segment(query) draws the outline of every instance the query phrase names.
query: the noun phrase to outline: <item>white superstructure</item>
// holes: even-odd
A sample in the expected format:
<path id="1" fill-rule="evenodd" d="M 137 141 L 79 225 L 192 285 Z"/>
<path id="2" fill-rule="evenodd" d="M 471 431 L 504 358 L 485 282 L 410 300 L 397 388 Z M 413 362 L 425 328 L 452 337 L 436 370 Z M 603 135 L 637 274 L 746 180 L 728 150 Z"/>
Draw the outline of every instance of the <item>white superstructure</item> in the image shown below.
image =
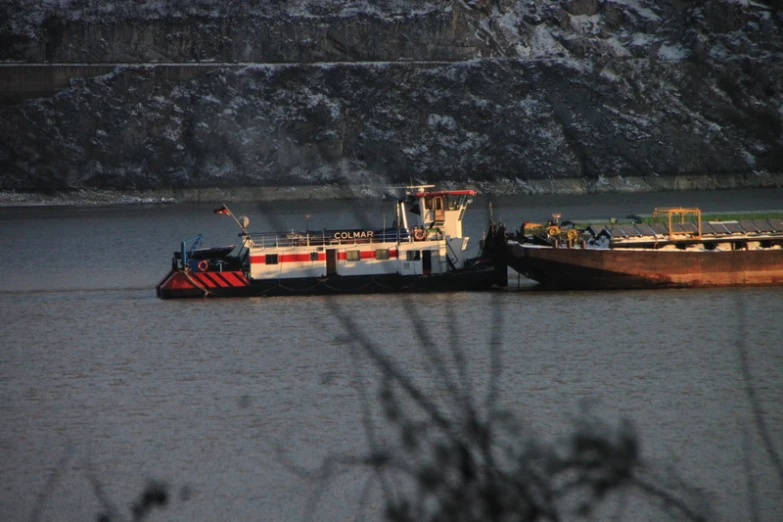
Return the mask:
<path id="1" fill-rule="evenodd" d="M 341 229 L 316 232 L 299 232 L 256 234 L 249 233 L 244 236 L 244 246 L 249 257 L 250 279 L 321 278 L 335 276 L 371 276 L 388 274 L 417 275 L 439 274 L 463 268 L 469 238 L 463 236 L 462 225 L 465 211 L 476 192 L 472 190 L 444 191 L 426 191 L 430 186 L 409 187 L 407 201 L 396 201 L 395 206 L 395 227 L 375 229 Z M 406 204 L 412 204 L 411 213 L 419 215 L 411 227 Z"/>

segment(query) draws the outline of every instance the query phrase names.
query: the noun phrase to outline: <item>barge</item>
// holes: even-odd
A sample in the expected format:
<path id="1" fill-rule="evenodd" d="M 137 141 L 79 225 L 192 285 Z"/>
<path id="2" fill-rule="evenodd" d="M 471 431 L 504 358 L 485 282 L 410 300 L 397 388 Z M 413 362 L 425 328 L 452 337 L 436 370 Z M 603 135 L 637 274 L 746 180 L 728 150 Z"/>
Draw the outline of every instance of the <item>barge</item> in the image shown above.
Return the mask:
<path id="1" fill-rule="evenodd" d="M 246 217 L 234 218 L 241 230 L 238 244 L 214 248 L 201 248 L 201 234 L 181 242 L 179 250 L 174 252 L 171 269 L 155 288 L 159 298 L 216 297 L 268 297 L 275 296 L 485 290 L 507 284 L 506 267 L 495 263 L 486 255 L 467 257 L 471 239 L 463 235 L 463 220 L 467 208 L 476 194 L 475 190 L 456 190 L 434 191 L 432 185 L 406 187 L 404 198 L 395 201 L 395 220 L 392 227 L 344 229 L 334 229 L 256 233 L 248 232 L 249 221 Z M 224 206 L 214 212 L 235 216 Z"/>
<path id="2" fill-rule="evenodd" d="M 617 224 L 564 229 L 551 222 L 540 234 L 526 235 L 524 231 L 507 241 L 505 255 L 508 266 L 548 289 L 645 289 L 658 288 L 783 285 L 783 219 L 702 222 L 700 208 L 666 208 L 655 210 L 653 216 L 664 217 L 664 222 L 655 223 Z M 695 220 L 686 221 L 685 216 L 696 216 Z"/>

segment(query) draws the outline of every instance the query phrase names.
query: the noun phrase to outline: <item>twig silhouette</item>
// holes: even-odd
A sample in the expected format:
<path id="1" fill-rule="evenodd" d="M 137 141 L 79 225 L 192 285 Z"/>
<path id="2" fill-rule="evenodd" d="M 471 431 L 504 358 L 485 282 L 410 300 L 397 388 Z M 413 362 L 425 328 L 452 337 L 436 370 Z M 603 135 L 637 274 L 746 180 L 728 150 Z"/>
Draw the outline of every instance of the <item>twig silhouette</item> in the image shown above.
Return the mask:
<path id="1" fill-rule="evenodd" d="M 561 521 L 567 512 L 579 519 L 589 519 L 600 504 L 615 493 L 625 505 L 628 490 L 636 490 L 676 518 L 697 522 L 707 519 L 688 497 L 688 488 L 680 484 L 676 490 L 653 476 L 650 469 L 640 460 L 638 436 L 627 421 L 615 430 L 587 423 L 575 427 L 564 450 L 542 443 L 525 432 L 525 425 L 511 413 L 499 407 L 504 324 L 503 297 L 498 293 L 490 298 L 491 317 L 488 326 L 489 380 L 485 398 L 477 402 L 457 328 L 448 332 L 449 352 L 443 351 L 413 299 L 403 297 L 404 315 L 431 370 L 434 384 L 446 390 L 442 397 L 433 398 L 383 350 L 375 340 L 365 334 L 338 298 L 328 297 L 325 304 L 344 332 L 339 338 L 348 344 L 354 364 L 354 378 L 360 382 L 360 360 L 367 360 L 381 375 L 378 400 L 386 423 L 397 438 L 382 435 L 374 424 L 370 396 L 364 388 L 358 387 L 361 415 L 369 451 L 364 455 L 327 456 L 317 471 L 298 469 L 297 474 L 317 479 L 321 486 L 308 502 L 307 515 L 312 517 L 327 486 L 337 475 L 364 469 L 373 473 L 364 479 L 356 519 L 363 518 L 372 489 L 379 487 L 385 502 L 384 516 L 389 522 L 430 521 L 466 522 L 514 520 L 525 522 Z M 444 310 L 452 325 L 457 325 L 453 306 L 449 302 Z M 368 219 L 358 211 L 354 214 L 361 226 L 369 227 Z"/>
<path id="2" fill-rule="evenodd" d="M 760 519 L 757 507 L 757 490 L 753 474 L 752 448 L 751 441 L 751 434 L 746 426 L 743 431 L 743 449 L 744 457 L 743 462 L 746 481 L 746 486 L 748 490 L 749 500 L 750 517 L 753 522 L 760 522 Z"/>
<path id="3" fill-rule="evenodd" d="M 63 454 L 48 479 L 44 487 L 38 495 L 30 519 L 31 522 L 38 522 L 45 507 L 54 490 L 64 474 L 65 470 L 73 455 L 74 449 L 72 445 L 68 443 Z"/>
<path id="4" fill-rule="evenodd" d="M 737 294 L 735 302 L 738 321 L 736 347 L 739 355 L 740 363 L 746 394 L 751 405 L 754 421 L 766 452 L 775 471 L 781 487 L 783 492 L 783 462 L 772 441 L 770 434 L 753 381 L 750 369 L 749 356 L 746 341 L 748 335 L 747 326 L 747 308 L 741 301 L 741 294 Z"/>

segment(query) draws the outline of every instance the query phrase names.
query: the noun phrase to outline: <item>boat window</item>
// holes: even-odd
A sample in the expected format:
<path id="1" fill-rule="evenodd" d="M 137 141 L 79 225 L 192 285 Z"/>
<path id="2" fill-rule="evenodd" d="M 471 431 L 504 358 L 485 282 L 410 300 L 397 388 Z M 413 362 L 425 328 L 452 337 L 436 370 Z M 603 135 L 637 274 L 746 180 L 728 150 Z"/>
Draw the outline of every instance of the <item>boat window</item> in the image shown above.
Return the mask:
<path id="1" fill-rule="evenodd" d="M 416 261 L 420 260 L 421 256 L 419 250 L 410 250 L 406 252 L 406 257 L 407 261 Z"/>
<path id="2" fill-rule="evenodd" d="M 265 257 L 265 264 L 269 265 L 274 264 L 278 264 L 278 255 L 276 254 L 267 254 Z"/>
<path id="3" fill-rule="evenodd" d="M 360 251 L 347 251 L 346 254 L 346 260 L 349 261 L 359 261 L 361 257 Z"/>
<path id="4" fill-rule="evenodd" d="M 318 261 L 318 252 L 311 252 L 310 255 L 310 260 L 313 261 Z"/>
<path id="5" fill-rule="evenodd" d="M 379 249 L 375 250 L 375 259 L 378 260 L 388 260 L 389 258 L 389 250 L 387 249 Z"/>

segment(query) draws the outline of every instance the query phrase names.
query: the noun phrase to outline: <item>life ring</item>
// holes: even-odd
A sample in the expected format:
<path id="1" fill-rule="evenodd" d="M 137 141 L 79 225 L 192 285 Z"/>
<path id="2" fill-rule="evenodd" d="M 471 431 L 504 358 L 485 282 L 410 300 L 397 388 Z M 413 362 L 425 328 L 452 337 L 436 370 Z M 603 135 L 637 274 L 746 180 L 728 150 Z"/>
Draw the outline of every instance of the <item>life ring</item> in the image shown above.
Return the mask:
<path id="1" fill-rule="evenodd" d="M 573 229 L 567 231 L 567 238 L 571 240 L 575 240 L 577 239 L 579 234 L 577 230 Z"/>
<path id="2" fill-rule="evenodd" d="M 559 235 L 560 231 L 560 228 L 557 226 L 550 226 L 547 231 L 550 236 L 555 236 Z"/>
<path id="3" fill-rule="evenodd" d="M 201 260 L 198 264 L 197 266 L 199 270 L 203 272 L 208 270 L 209 264 L 207 260 Z"/>
<path id="4" fill-rule="evenodd" d="M 413 235 L 415 240 L 420 241 L 424 240 L 426 236 L 426 234 L 424 230 L 420 228 L 416 228 Z"/>

